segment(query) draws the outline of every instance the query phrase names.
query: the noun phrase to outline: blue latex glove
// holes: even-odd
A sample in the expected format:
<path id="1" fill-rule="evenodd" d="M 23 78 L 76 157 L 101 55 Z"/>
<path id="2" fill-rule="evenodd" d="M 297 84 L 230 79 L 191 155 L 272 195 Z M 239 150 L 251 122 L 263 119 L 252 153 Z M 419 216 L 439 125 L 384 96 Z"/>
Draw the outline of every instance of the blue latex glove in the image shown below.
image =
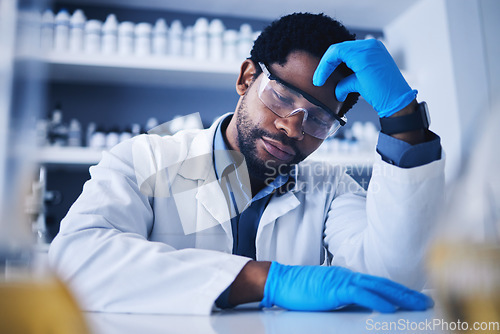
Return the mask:
<path id="1" fill-rule="evenodd" d="M 358 92 L 378 113 L 380 117 L 388 117 L 410 104 L 416 97 L 417 91 L 411 89 L 405 80 L 391 56 L 382 43 L 375 39 L 348 41 L 331 45 L 322 58 L 314 74 L 313 85 L 322 86 L 340 63 L 344 62 L 354 73 L 338 83 L 335 91 L 337 100 L 343 102 L 349 93 Z"/>
<path id="2" fill-rule="evenodd" d="M 385 313 L 395 312 L 399 308 L 411 310 L 424 310 L 434 305 L 430 297 L 387 279 L 379 277 L 356 273 L 343 267 L 307 266 L 290 266 L 282 265 L 276 262 L 272 262 L 264 290 L 264 297 L 261 303 L 261 307 L 270 307 L 274 305 L 290 310 L 305 311 L 323 311 L 332 310 L 350 304 L 356 304 Z"/>

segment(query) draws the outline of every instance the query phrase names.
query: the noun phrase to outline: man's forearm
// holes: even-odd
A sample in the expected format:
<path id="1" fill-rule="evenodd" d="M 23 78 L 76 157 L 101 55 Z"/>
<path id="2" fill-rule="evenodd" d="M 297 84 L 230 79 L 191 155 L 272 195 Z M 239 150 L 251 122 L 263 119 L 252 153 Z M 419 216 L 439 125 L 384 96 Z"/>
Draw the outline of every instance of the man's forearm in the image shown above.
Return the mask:
<path id="1" fill-rule="evenodd" d="M 271 262 L 253 261 L 249 261 L 243 268 L 234 281 L 231 286 L 231 289 L 229 295 L 229 303 L 233 305 L 237 305 L 245 303 L 261 301 L 264 295 L 264 289 Z"/>

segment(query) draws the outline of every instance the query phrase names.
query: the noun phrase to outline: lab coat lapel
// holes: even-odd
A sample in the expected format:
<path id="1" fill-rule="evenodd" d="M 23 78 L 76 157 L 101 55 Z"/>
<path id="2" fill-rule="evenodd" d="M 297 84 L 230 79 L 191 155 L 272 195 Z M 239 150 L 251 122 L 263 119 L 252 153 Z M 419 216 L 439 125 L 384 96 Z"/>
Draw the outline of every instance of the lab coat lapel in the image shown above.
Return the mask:
<path id="1" fill-rule="evenodd" d="M 183 207 L 180 211 L 185 212 L 186 217 L 191 217 L 188 221 L 195 225 L 190 228 L 191 233 L 199 232 L 218 225 L 222 227 L 229 238 L 228 243 L 232 246 L 232 236 L 230 220 L 230 213 L 226 203 L 225 197 L 216 178 L 213 162 L 213 139 L 218 120 L 209 129 L 200 132 L 192 141 L 186 157 L 178 172 L 179 175 L 188 180 L 196 181 L 196 188 L 191 190 L 185 197 L 185 201 L 179 203 L 178 207 Z M 193 197 L 197 200 L 194 206 L 190 205 Z M 195 217 L 192 216 L 196 213 Z"/>
<path id="2" fill-rule="evenodd" d="M 258 232 L 264 228 L 265 226 L 275 222 L 275 220 L 284 215 L 298 206 L 300 202 L 297 198 L 293 192 L 288 192 L 284 194 L 272 197 L 262 215 L 259 225 Z"/>
<path id="3" fill-rule="evenodd" d="M 259 224 L 256 236 L 256 260 L 271 259 L 269 252 L 271 252 L 274 248 L 272 244 L 273 240 L 273 233 L 276 221 L 280 217 L 281 217 L 297 207 L 300 203 L 295 194 L 291 192 L 288 192 L 279 196 L 273 196 L 268 205 L 264 211 Z M 282 223 L 286 224 L 286 220 Z"/>
<path id="4" fill-rule="evenodd" d="M 295 193 L 299 187 L 299 182 L 295 174 L 295 179 L 294 181 L 295 185 L 293 189 L 283 194 L 274 194 L 270 200 L 261 217 L 257 231 L 256 238 L 256 256 L 257 260 L 262 259 L 270 259 L 268 252 L 272 249 L 272 237 L 276 221 L 283 216 L 299 206 L 300 202 Z"/>
<path id="5" fill-rule="evenodd" d="M 258 234 L 260 229 L 273 222 L 278 218 L 284 215 L 298 206 L 300 202 L 295 194 L 295 193 L 301 189 L 302 184 L 298 177 L 298 167 L 297 165 L 293 171 L 292 170 L 291 177 L 292 179 L 282 186 L 286 189 L 293 183 L 293 187 L 289 191 L 282 193 L 279 188 L 272 197 L 266 208 L 263 213 L 259 225 Z"/>

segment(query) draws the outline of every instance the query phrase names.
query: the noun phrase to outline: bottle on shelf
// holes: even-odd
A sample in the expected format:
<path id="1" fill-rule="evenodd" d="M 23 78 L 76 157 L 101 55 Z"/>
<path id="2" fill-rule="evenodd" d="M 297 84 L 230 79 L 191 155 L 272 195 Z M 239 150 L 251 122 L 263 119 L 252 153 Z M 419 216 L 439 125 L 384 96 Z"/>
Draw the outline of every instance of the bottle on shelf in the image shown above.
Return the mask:
<path id="1" fill-rule="evenodd" d="M 132 138 L 132 131 L 130 127 L 128 127 L 124 129 L 125 130 L 121 132 L 119 138 L 119 142 L 122 142 L 131 138 Z"/>
<path id="2" fill-rule="evenodd" d="M 213 61 L 221 61 L 223 57 L 223 34 L 225 29 L 224 25 L 221 20 L 215 19 L 210 22 L 208 29 L 209 37 L 209 59 Z"/>
<path id="3" fill-rule="evenodd" d="M 151 24 L 144 22 L 138 23 L 135 27 L 135 55 L 140 56 L 146 56 L 151 54 L 151 36 L 152 28 Z"/>
<path id="4" fill-rule="evenodd" d="M 249 57 L 253 42 L 253 34 L 251 26 L 248 24 L 242 24 L 240 27 L 238 45 L 238 53 L 240 58 L 244 59 L 248 57 Z"/>
<path id="5" fill-rule="evenodd" d="M 84 45 L 85 53 L 90 54 L 96 54 L 100 53 L 101 35 L 102 22 L 98 20 L 90 20 L 86 22 L 85 29 L 85 41 Z"/>
<path id="6" fill-rule="evenodd" d="M 236 61 L 238 58 L 238 50 L 237 46 L 238 36 L 238 32 L 235 30 L 230 30 L 225 30 L 223 34 L 223 38 L 224 48 L 223 50 L 224 60 L 229 61 Z"/>
<path id="7" fill-rule="evenodd" d="M 142 132 L 141 126 L 139 124 L 135 123 L 131 125 L 131 131 L 132 137 L 134 137 L 141 134 Z"/>
<path id="8" fill-rule="evenodd" d="M 157 127 L 159 124 L 158 120 L 154 117 L 151 117 L 147 120 L 145 128 L 147 132 Z"/>
<path id="9" fill-rule="evenodd" d="M 96 130 L 97 126 L 95 122 L 90 122 L 87 127 L 86 133 L 85 144 L 87 147 L 91 147 L 91 143 L 92 137 Z"/>
<path id="10" fill-rule="evenodd" d="M 168 30 L 167 25 L 165 19 L 158 19 L 154 25 L 153 34 L 153 44 L 152 42 L 153 50 L 153 54 L 159 56 L 163 56 L 167 54 L 167 36 Z"/>
<path id="11" fill-rule="evenodd" d="M 182 44 L 183 44 L 182 49 L 182 55 L 187 58 L 192 58 L 194 55 L 194 44 L 193 37 L 194 39 L 193 27 L 189 26 L 184 29 Z"/>
<path id="12" fill-rule="evenodd" d="M 124 21 L 119 24 L 118 31 L 118 54 L 124 56 L 131 56 L 134 51 L 134 33 L 135 27 L 134 23 L 129 21 Z"/>
<path id="13" fill-rule="evenodd" d="M 105 145 L 107 149 L 110 149 L 116 145 L 120 142 L 120 132 L 118 128 L 116 127 L 114 127 L 110 129 L 110 130 L 106 135 L 106 145 Z"/>
<path id="14" fill-rule="evenodd" d="M 50 144 L 54 146 L 66 146 L 68 138 L 68 128 L 63 122 L 63 116 L 61 106 L 62 105 L 58 104 L 53 111 L 48 131 L 49 139 Z"/>
<path id="15" fill-rule="evenodd" d="M 73 147 L 81 147 L 82 145 L 82 134 L 80 122 L 76 119 L 72 119 L 70 122 L 69 126 L 68 135 L 68 146 Z"/>
<path id="16" fill-rule="evenodd" d="M 206 60 L 208 57 L 208 30 L 209 24 L 207 18 L 201 17 L 197 19 L 193 28 L 194 38 L 194 58 L 198 60 Z"/>
<path id="17" fill-rule="evenodd" d="M 62 8 L 55 17 L 54 38 L 54 47 L 56 51 L 61 52 L 65 52 L 68 50 L 69 42 L 69 33 L 70 17 L 68 11 Z"/>
<path id="18" fill-rule="evenodd" d="M 117 53 L 118 28 L 118 22 L 116 17 L 113 13 L 107 16 L 107 17 L 102 27 L 102 42 L 101 47 L 102 53 L 108 55 Z"/>
<path id="19" fill-rule="evenodd" d="M 183 28 L 182 23 L 178 20 L 174 20 L 172 23 L 170 28 L 168 32 L 168 39 L 169 45 L 168 50 L 170 55 L 173 56 L 181 56 L 182 52 L 182 42 Z"/>
<path id="20" fill-rule="evenodd" d="M 40 45 L 43 51 L 51 51 L 54 47 L 54 25 L 55 17 L 53 12 L 49 9 L 44 11 L 42 17 L 41 32 L 40 41 Z"/>
<path id="21" fill-rule="evenodd" d="M 78 8 L 71 17 L 70 22 L 69 48 L 71 53 L 79 53 L 83 51 L 84 43 L 84 39 L 86 18 L 84 12 Z"/>
<path id="22" fill-rule="evenodd" d="M 91 148 L 99 149 L 102 149 L 106 147 L 106 134 L 102 127 L 96 127 L 94 133 L 93 131 L 92 135 L 90 139 L 89 146 Z"/>

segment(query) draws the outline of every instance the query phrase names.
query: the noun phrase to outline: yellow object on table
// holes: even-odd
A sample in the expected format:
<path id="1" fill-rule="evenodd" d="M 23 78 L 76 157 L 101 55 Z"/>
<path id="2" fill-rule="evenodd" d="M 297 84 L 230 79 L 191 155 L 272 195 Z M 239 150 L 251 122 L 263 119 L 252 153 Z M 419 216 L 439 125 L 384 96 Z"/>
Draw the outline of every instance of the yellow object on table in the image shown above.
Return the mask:
<path id="1" fill-rule="evenodd" d="M 430 253 L 430 268 L 437 295 L 443 307 L 446 318 L 451 322 L 456 322 L 460 320 L 463 325 L 455 332 L 472 333 L 500 333 L 500 246 L 494 244 L 478 243 L 464 243 L 444 243 L 436 245 Z"/>
<path id="2" fill-rule="evenodd" d="M 21 333 L 26 334 L 38 333 L 63 334 L 80 334 L 89 333 L 89 331 L 82 314 L 75 301 L 67 289 L 65 285 L 55 278 L 46 278 L 43 280 L 29 279 L 21 280 L 7 280 L 0 278 L 0 333 L 13 334 Z"/>

